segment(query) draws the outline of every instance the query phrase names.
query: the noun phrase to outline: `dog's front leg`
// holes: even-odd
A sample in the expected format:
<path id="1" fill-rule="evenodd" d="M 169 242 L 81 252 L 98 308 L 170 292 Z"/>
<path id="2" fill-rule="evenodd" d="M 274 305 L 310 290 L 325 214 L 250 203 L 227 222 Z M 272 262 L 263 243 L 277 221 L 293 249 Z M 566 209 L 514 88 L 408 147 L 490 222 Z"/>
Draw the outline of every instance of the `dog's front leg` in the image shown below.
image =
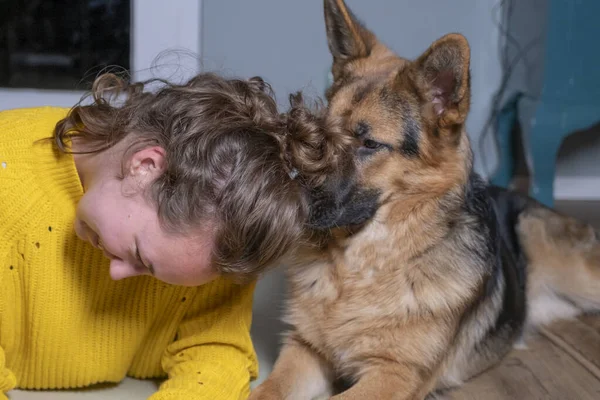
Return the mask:
<path id="1" fill-rule="evenodd" d="M 346 391 L 338 395 L 332 397 L 331 400 L 363 400 L 367 399 L 388 400 L 423 400 L 431 390 L 431 384 L 423 379 L 423 377 L 416 371 L 409 367 L 401 366 L 382 366 L 371 369 L 358 380 L 355 385 Z"/>
<path id="2" fill-rule="evenodd" d="M 323 396 L 329 397 L 332 393 L 333 374 L 331 366 L 321 357 L 302 343 L 292 339 L 287 341 L 284 345 L 272 372 L 265 382 L 258 386 L 251 394 L 249 400 L 309 400 Z"/>

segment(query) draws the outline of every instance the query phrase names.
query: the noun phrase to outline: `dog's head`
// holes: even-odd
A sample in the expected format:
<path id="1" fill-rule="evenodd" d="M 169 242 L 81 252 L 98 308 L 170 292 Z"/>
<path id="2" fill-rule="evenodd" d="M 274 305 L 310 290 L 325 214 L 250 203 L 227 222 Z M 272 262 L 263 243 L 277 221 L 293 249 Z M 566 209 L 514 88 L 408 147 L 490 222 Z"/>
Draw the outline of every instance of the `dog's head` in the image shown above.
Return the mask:
<path id="1" fill-rule="evenodd" d="M 470 104 L 469 46 L 465 38 L 458 34 L 449 34 L 436 41 L 417 60 L 409 61 L 396 55 L 384 45 L 356 19 L 343 0 L 324 0 L 325 18 L 329 47 L 333 57 L 333 85 L 328 89 L 329 117 L 340 119 L 345 128 L 353 132 L 359 143 L 356 152 L 349 155 L 344 167 L 337 174 L 330 176 L 324 187 L 313 195 L 313 227 L 324 229 L 363 223 L 372 217 L 383 204 L 390 204 L 394 216 L 399 218 L 420 202 L 442 197 L 448 192 L 465 184 L 471 168 L 471 151 L 464 127 Z"/>

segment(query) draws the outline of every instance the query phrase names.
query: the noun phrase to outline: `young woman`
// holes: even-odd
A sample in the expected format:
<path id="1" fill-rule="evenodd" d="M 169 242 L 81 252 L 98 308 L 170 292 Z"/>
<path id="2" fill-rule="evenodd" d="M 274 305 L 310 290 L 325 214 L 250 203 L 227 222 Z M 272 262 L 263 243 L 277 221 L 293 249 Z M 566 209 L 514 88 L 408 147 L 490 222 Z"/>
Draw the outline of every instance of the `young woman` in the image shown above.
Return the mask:
<path id="1" fill-rule="evenodd" d="M 156 91 L 144 90 L 144 84 L 130 84 L 109 73 L 98 78 L 93 87 L 93 104 L 68 110 L 56 108 L 25 109 L 0 112 L 0 399 L 11 389 L 75 389 L 99 382 L 118 382 L 127 375 L 138 378 L 167 378 L 152 399 L 239 399 L 248 397 L 250 380 L 257 375 L 257 365 L 249 334 L 254 276 L 291 250 L 301 238 L 308 210 L 303 194 L 333 167 L 349 139 L 303 106 L 301 96 L 293 98 L 291 112 L 280 115 L 266 84 L 260 79 L 228 80 L 213 74 L 201 74 L 183 85 L 165 84 Z"/>

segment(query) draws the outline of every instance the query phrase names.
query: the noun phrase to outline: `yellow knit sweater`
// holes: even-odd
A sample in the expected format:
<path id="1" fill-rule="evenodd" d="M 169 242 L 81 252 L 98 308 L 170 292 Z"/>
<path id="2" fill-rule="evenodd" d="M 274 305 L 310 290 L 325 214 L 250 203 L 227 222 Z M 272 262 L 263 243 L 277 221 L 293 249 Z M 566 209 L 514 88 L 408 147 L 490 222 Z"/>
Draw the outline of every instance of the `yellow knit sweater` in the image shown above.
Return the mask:
<path id="1" fill-rule="evenodd" d="M 256 360 L 249 333 L 254 285 L 237 286 L 221 278 L 197 289 L 167 285 L 147 275 L 113 282 L 109 277 L 108 264 L 101 252 L 76 237 L 73 228 L 76 205 L 83 193 L 72 157 L 55 152 L 50 143 L 37 141 L 51 136 L 56 122 L 64 116 L 67 110 L 55 108 L 39 108 L 0 112 L 0 399 L 9 389 L 62 389 L 82 387 L 100 382 L 120 382 L 126 375 L 138 378 L 169 377 L 150 399 L 245 399 L 249 393 L 249 383 L 257 374 Z"/>

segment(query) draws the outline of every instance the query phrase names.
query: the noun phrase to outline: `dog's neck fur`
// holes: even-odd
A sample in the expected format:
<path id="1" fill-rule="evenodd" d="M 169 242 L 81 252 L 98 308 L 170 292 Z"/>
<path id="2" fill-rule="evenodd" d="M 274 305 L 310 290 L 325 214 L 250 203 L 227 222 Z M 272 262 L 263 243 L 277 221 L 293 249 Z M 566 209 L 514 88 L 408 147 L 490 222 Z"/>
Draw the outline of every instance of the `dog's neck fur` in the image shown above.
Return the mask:
<path id="1" fill-rule="evenodd" d="M 383 240 L 402 244 L 402 248 L 398 250 L 398 262 L 414 259 L 441 241 L 455 225 L 460 217 L 464 203 L 466 183 L 473 172 L 472 152 L 467 134 L 463 131 L 459 150 L 469 154 L 461 168 L 450 170 L 443 165 L 438 168 L 441 173 L 435 176 L 428 182 L 424 182 L 421 190 L 385 199 L 374 217 L 368 222 L 358 227 L 340 228 L 330 231 L 323 243 L 334 254 L 340 254 L 341 249 L 348 247 L 350 243 L 360 242 L 365 236 L 371 238 L 371 232 L 387 232 L 387 237 Z M 387 226 L 382 231 L 381 225 Z"/>

